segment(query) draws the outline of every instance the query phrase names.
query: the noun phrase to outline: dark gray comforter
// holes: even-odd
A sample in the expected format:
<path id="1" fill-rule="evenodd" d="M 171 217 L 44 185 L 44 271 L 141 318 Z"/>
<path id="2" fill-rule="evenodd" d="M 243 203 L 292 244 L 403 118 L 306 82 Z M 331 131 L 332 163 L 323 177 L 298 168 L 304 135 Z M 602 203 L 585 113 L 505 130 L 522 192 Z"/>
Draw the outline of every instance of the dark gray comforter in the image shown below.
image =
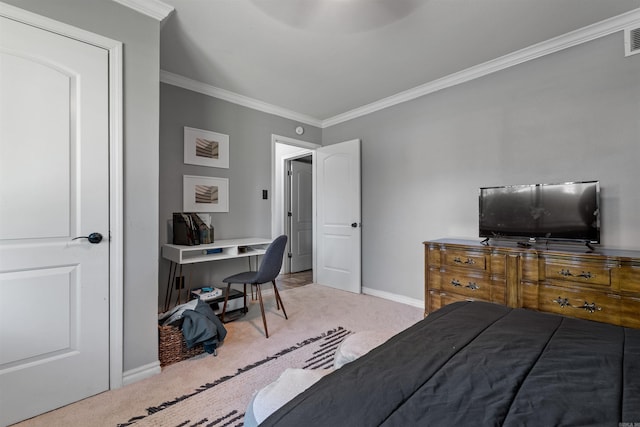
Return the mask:
<path id="1" fill-rule="evenodd" d="M 325 377 L 305 392 L 299 395 L 267 419 L 261 426 L 553 426 L 617 426 L 621 423 L 640 423 L 640 330 L 616 326 L 479 302 L 462 302 L 446 306 L 356 361 Z"/>

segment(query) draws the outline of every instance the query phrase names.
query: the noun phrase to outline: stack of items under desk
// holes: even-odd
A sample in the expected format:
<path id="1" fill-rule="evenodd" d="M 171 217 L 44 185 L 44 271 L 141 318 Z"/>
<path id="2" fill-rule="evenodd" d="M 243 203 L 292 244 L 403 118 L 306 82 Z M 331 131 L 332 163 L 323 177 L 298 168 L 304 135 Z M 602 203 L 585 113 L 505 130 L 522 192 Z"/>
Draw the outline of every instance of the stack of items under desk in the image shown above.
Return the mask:
<path id="1" fill-rule="evenodd" d="M 181 321 L 165 325 L 159 324 L 159 359 L 162 367 L 196 356 L 203 353 L 204 349 L 202 344 L 197 344 L 193 347 L 189 349 L 183 335 L 181 328 Z M 206 287 L 192 291 L 191 294 L 192 299 L 199 298 L 208 304 L 216 315 L 220 318 L 224 301 L 224 291 L 217 288 Z M 231 288 L 225 318 L 225 322 L 235 320 L 249 311 L 244 307 L 244 293 Z"/>

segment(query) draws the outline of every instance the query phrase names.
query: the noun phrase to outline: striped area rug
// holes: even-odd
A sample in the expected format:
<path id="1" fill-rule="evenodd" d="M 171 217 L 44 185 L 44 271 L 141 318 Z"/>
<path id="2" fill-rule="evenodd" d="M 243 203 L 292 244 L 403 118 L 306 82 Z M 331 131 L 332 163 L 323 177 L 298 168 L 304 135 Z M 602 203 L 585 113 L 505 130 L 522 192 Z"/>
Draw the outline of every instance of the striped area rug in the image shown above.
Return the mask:
<path id="1" fill-rule="evenodd" d="M 332 367 L 336 348 L 351 332 L 340 326 L 284 349 L 273 355 L 239 369 L 235 374 L 219 378 L 201 385 L 191 393 L 181 396 L 146 409 L 146 413 L 118 424 L 118 427 L 134 426 L 175 427 L 199 426 L 208 427 L 238 427 L 243 425 L 244 414 L 247 406 L 255 392 L 277 379 L 286 368 L 327 369 Z"/>

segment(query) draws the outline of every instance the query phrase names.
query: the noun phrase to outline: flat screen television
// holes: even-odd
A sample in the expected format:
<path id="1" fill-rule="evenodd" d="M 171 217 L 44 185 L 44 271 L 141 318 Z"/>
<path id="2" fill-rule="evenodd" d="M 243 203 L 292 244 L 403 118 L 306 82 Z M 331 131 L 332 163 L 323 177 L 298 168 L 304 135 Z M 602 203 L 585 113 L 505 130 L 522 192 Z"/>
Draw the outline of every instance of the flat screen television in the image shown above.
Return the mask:
<path id="1" fill-rule="evenodd" d="M 599 181 L 586 181 L 550 184 L 515 185 L 479 188 L 479 236 L 486 238 L 526 238 L 532 241 L 539 239 L 572 241 L 589 243 L 600 243 L 600 188 Z"/>

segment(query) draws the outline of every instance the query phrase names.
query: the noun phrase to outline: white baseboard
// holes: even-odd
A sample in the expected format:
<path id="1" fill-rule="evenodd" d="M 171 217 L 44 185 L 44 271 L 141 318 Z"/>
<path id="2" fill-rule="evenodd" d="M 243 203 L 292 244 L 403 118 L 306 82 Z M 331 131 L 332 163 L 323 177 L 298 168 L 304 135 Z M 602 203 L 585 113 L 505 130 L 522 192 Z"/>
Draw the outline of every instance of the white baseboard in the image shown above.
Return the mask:
<path id="1" fill-rule="evenodd" d="M 125 386 L 133 383 L 153 376 L 161 373 L 160 361 L 158 361 L 130 370 L 123 372 L 123 385 Z"/>
<path id="2" fill-rule="evenodd" d="M 362 287 L 362 293 L 374 296 L 393 301 L 416 307 L 424 309 L 425 305 L 423 300 L 415 299 L 400 295 L 387 292 L 364 287 Z"/>

